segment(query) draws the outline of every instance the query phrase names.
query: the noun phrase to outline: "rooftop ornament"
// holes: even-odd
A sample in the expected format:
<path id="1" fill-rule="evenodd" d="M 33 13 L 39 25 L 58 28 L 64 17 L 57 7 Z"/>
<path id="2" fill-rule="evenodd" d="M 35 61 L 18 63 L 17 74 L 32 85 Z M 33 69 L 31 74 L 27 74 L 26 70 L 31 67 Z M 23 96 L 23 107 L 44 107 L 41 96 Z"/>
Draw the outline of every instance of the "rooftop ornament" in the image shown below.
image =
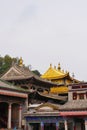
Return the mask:
<path id="1" fill-rule="evenodd" d="M 60 71 L 61 70 L 60 63 L 58 65 L 58 70 Z"/>
<path id="2" fill-rule="evenodd" d="M 22 68 L 23 64 L 22 56 L 19 60 L 19 66 L 21 66 Z"/>
<path id="3" fill-rule="evenodd" d="M 50 68 L 52 68 L 52 64 L 50 64 Z"/>

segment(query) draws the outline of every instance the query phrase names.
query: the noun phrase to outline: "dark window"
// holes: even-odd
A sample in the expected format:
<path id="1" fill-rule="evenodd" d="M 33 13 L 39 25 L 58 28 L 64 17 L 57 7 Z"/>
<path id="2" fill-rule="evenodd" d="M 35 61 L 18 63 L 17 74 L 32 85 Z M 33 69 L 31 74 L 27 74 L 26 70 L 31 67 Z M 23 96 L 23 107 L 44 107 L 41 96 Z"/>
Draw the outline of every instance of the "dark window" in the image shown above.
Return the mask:
<path id="1" fill-rule="evenodd" d="M 80 93 L 79 95 L 79 99 L 84 99 L 84 93 Z"/>
<path id="2" fill-rule="evenodd" d="M 73 93 L 73 100 L 76 100 L 77 98 L 77 93 Z"/>
<path id="3" fill-rule="evenodd" d="M 25 89 L 29 89 L 28 88 L 27 86 L 21 86 L 21 88 Z"/>

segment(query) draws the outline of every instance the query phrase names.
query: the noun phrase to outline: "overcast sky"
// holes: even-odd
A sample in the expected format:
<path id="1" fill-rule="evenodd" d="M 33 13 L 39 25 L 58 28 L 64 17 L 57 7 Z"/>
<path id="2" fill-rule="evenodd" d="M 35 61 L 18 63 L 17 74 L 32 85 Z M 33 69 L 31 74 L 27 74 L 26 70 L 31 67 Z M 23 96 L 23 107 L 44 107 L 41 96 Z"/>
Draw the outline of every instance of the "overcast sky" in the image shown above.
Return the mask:
<path id="1" fill-rule="evenodd" d="M 22 57 L 25 65 L 30 65 L 32 66 L 32 70 L 35 69 L 39 70 L 42 74 L 49 68 L 50 64 L 58 66 L 59 61 L 62 69 L 69 71 L 72 76 L 73 71 L 76 79 L 87 81 L 87 0 L 33 0 L 0 0 L 0 55 L 3 56 L 7 54 L 13 57 Z"/>

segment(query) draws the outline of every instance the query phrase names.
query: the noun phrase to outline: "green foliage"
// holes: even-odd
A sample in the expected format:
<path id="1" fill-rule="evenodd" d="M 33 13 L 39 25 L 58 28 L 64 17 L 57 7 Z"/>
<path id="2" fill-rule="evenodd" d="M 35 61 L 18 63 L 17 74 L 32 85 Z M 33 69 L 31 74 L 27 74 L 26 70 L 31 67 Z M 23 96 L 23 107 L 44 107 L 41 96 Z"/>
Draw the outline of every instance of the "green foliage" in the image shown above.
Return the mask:
<path id="1" fill-rule="evenodd" d="M 32 72 L 39 76 L 41 76 L 40 72 L 37 70 L 33 70 Z"/>
<path id="2" fill-rule="evenodd" d="M 15 63 L 17 63 L 18 59 L 19 58 L 13 58 L 8 55 L 3 56 L 5 57 L 0 56 L 0 75 L 7 71 L 12 65 L 13 61 Z"/>

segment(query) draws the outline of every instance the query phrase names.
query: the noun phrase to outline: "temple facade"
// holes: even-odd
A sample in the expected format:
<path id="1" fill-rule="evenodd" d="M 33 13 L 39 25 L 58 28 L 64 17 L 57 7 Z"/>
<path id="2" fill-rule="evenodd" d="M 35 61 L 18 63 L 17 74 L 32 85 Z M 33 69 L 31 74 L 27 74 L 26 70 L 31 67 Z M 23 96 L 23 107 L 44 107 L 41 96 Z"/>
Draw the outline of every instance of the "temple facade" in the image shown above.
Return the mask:
<path id="1" fill-rule="evenodd" d="M 73 126 L 75 130 L 87 130 L 87 83 L 83 83 L 85 82 L 82 83 L 69 85 L 68 100 L 65 104 L 61 106 L 59 112 L 60 110 L 60 115 L 64 117 L 66 117 L 67 123 L 67 130 L 68 128 L 68 123 L 71 119 L 72 121 L 72 126 Z"/>
<path id="2" fill-rule="evenodd" d="M 30 105 L 28 109 L 27 113 L 24 114 L 25 119 L 26 123 L 26 128 L 32 130 L 49 130 L 47 129 L 54 130 L 87 130 L 87 83 L 82 83 L 78 84 L 69 85 L 68 100 L 65 104 L 61 105 L 54 103 L 56 104 L 50 103 L 46 103 L 34 105 Z"/>

